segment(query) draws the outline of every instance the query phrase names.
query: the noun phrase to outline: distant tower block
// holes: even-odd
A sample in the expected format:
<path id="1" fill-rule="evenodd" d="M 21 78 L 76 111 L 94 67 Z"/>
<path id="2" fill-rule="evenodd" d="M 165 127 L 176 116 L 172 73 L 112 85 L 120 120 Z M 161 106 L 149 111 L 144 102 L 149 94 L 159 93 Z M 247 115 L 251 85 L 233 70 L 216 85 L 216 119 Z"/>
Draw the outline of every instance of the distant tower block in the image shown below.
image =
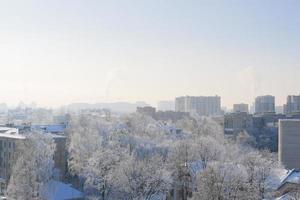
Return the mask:
<path id="1" fill-rule="evenodd" d="M 258 114 L 275 113 L 275 97 L 270 95 L 266 95 L 264 96 L 260 96 L 256 97 L 255 102 L 255 113 Z"/>

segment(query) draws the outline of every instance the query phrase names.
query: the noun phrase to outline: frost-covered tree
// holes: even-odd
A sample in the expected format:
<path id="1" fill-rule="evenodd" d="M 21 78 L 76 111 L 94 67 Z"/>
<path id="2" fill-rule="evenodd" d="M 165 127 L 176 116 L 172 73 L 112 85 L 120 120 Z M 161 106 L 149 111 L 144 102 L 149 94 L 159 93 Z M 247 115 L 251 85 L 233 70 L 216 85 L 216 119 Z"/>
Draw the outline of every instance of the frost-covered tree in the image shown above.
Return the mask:
<path id="1" fill-rule="evenodd" d="M 69 142 L 68 146 L 69 156 L 68 162 L 69 166 L 69 171 L 74 175 L 80 175 L 83 171 L 83 170 L 87 165 L 89 160 L 97 149 L 101 147 L 102 139 L 100 136 L 100 131 L 96 120 L 92 117 L 86 116 L 80 115 L 82 116 L 75 116 L 71 119 L 68 131 L 68 138 Z"/>
<path id="2" fill-rule="evenodd" d="M 193 199 L 198 200 L 198 199 L 205 200 L 249 200 L 250 197 L 247 194 L 247 183 L 245 182 L 247 174 L 243 166 L 236 165 L 227 163 L 214 162 L 209 164 L 205 170 L 200 174 L 197 180 L 198 185 L 197 186 L 197 190 L 194 194 Z"/>
<path id="3" fill-rule="evenodd" d="M 132 157 L 128 160 L 121 163 L 118 175 L 118 186 L 126 195 L 125 199 L 132 200 L 137 200 L 142 199 L 149 200 L 153 195 L 162 194 L 166 194 L 170 189 L 170 172 L 166 169 L 165 164 L 162 157 L 158 156 L 153 157 L 141 160 L 136 159 Z"/>
<path id="4" fill-rule="evenodd" d="M 224 150 L 223 144 L 214 138 L 210 136 L 197 136 L 190 144 L 190 149 L 189 157 L 194 160 L 200 160 L 205 168 L 209 162 L 220 160 L 223 158 L 223 154 Z"/>
<path id="5" fill-rule="evenodd" d="M 86 115 L 73 117 L 70 123 L 69 133 L 69 168 L 73 174 L 81 177 L 84 184 L 84 190 L 88 198 L 104 200 L 117 199 L 148 199 L 154 195 L 167 193 L 172 189 L 172 185 L 180 182 L 178 177 L 181 167 L 194 161 L 201 162 L 202 171 L 193 177 L 192 192 L 194 192 L 194 199 L 220 199 L 224 200 L 231 199 L 251 199 L 255 200 L 270 197 L 272 190 L 269 186 L 272 176 L 276 176 L 274 169 L 280 168 L 269 153 L 259 152 L 251 148 L 243 142 L 228 139 L 224 136 L 223 131 L 219 124 L 211 119 L 194 115 L 190 118 L 186 118 L 178 121 L 174 125 L 155 120 L 148 116 L 135 113 L 115 119 L 108 119 Z M 167 130 L 171 126 L 184 130 L 180 133 Z"/>
<path id="6" fill-rule="evenodd" d="M 115 195 L 117 192 L 115 185 L 115 183 L 117 180 L 115 175 L 118 168 L 120 168 L 120 162 L 124 161 L 124 160 L 128 159 L 128 153 L 115 144 L 116 145 L 111 145 L 102 147 L 95 152 L 89 160 L 87 165 L 83 171 L 83 175 L 85 178 L 84 189 L 88 199 L 100 199 L 102 200 L 115 199 Z"/>
<path id="7" fill-rule="evenodd" d="M 54 163 L 53 159 L 55 147 L 52 137 L 39 133 L 32 133 L 24 140 L 20 141 L 17 145 L 16 161 L 13 167 L 7 190 L 7 195 L 8 199 L 19 200 L 33 200 L 42 199 L 40 196 L 44 187 L 52 177 L 53 173 Z"/>
<path id="8" fill-rule="evenodd" d="M 224 149 L 223 156 L 217 159 L 217 162 L 208 162 L 207 166 L 198 179 L 198 185 L 195 199 L 237 199 L 258 200 L 272 197 L 274 188 L 272 188 L 276 179 L 278 170 L 281 169 L 277 162 L 270 153 L 265 151 L 261 152 L 250 148 L 245 148 L 231 141 L 224 144 Z M 241 186 L 242 187 L 234 188 L 237 186 Z"/>
<path id="9" fill-rule="evenodd" d="M 271 189 L 272 184 L 271 182 L 273 178 L 276 174 L 276 170 L 280 168 L 279 164 L 278 163 L 272 156 L 272 154 L 266 151 L 259 152 L 254 150 L 252 150 L 252 151 L 244 155 L 241 162 L 245 167 L 248 175 L 247 180 L 249 184 L 248 189 L 251 190 L 252 196 L 257 197 L 254 199 L 261 199 L 270 198 L 272 187 Z"/>

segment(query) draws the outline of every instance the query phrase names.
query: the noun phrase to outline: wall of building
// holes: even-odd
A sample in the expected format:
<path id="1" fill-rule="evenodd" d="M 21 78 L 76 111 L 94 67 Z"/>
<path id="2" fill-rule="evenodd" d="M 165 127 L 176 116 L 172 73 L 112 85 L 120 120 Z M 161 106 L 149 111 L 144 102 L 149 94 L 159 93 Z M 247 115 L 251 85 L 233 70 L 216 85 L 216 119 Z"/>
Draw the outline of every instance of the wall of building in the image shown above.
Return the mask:
<path id="1" fill-rule="evenodd" d="M 221 113 L 221 97 L 217 96 L 186 96 L 182 97 L 177 97 L 175 100 L 175 110 L 178 112 L 186 112 L 191 113 L 195 112 L 201 116 L 213 116 L 220 115 Z"/>
<path id="2" fill-rule="evenodd" d="M 300 113 L 300 95 L 298 96 L 293 95 L 289 95 L 287 98 L 287 102 L 284 106 L 284 113 L 287 114 Z"/>
<path id="3" fill-rule="evenodd" d="M 255 113 L 259 114 L 268 113 L 275 113 L 275 97 L 270 95 L 265 95 L 267 96 L 260 96 L 255 99 Z"/>
<path id="4" fill-rule="evenodd" d="M 279 137 L 278 148 L 279 146 L 278 156 L 279 160 L 286 168 L 291 169 L 300 169 L 300 120 L 292 119 L 282 119 L 284 120 L 279 120 Z"/>

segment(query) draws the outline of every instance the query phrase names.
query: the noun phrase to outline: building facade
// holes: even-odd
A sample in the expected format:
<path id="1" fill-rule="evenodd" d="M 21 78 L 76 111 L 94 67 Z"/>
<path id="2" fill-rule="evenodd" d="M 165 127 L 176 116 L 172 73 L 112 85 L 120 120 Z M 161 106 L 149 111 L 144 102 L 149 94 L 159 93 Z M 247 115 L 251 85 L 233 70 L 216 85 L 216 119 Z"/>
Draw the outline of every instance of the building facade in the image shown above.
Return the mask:
<path id="1" fill-rule="evenodd" d="M 287 98 L 287 102 L 284 106 L 284 113 L 287 114 L 295 114 L 300 113 L 300 95 L 297 96 L 293 95 L 289 95 Z"/>
<path id="2" fill-rule="evenodd" d="M 191 117 L 190 116 L 189 113 L 183 112 L 167 111 L 159 111 L 155 113 L 155 115 L 154 119 L 162 121 L 170 121 L 175 122 L 182 119 L 187 118 Z"/>
<path id="3" fill-rule="evenodd" d="M 26 139 L 25 135 L 19 133 L 19 131 L 17 128 L 5 127 L 0 127 L 0 181 L 0 187 L 1 189 L 0 194 L 5 185 L 8 180 L 10 176 L 12 171 L 13 163 L 15 159 L 16 154 L 15 154 L 18 143 L 19 144 Z M 56 175 L 60 180 L 64 180 L 67 170 L 67 160 L 66 141 L 66 137 L 59 135 L 51 134 L 55 144 L 56 148 L 54 154 L 54 160 Z M 51 133 L 40 133 L 43 134 L 49 134 Z"/>
<path id="4" fill-rule="evenodd" d="M 275 97 L 270 95 L 266 95 L 264 96 L 260 96 L 256 97 L 255 102 L 255 113 L 258 114 L 275 113 Z"/>
<path id="5" fill-rule="evenodd" d="M 224 116 L 224 119 L 225 129 L 231 129 L 234 131 L 239 131 L 248 129 L 253 127 L 253 119 L 252 115 L 249 114 L 245 112 L 239 112 L 235 113 L 231 113 Z"/>
<path id="6" fill-rule="evenodd" d="M 279 131 L 278 152 L 278 156 L 279 162 L 280 162 L 288 169 L 300 169 L 300 119 L 280 119 L 279 122 Z"/>
<path id="7" fill-rule="evenodd" d="M 6 127 L 0 127 L 0 195 L 4 195 L 5 189 L 6 188 L 7 180 L 10 176 L 13 164 L 15 153 L 17 142 L 25 139 L 25 137 L 19 134 L 18 129 L 14 128 Z"/>
<path id="8" fill-rule="evenodd" d="M 221 114 L 221 97 L 217 96 L 184 96 L 182 97 L 177 97 L 175 100 L 175 110 L 178 112 L 186 112 L 191 113 L 195 112 L 201 116 L 216 116 Z"/>
<path id="9" fill-rule="evenodd" d="M 137 108 L 136 112 L 141 114 L 150 116 L 154 118 L 156 112 L 156 108 L 150 106 L 147 106 L 143 107 L 137 107 Z"/>
<path id="10" fill-rule="evenodd" d="M 241 103 L 239 104 L 234 104 L 233 107 L 233 112 L 237 113 L 238 112 L 242 112 L 249 113 L 249 108 L 248 104 Z"/>

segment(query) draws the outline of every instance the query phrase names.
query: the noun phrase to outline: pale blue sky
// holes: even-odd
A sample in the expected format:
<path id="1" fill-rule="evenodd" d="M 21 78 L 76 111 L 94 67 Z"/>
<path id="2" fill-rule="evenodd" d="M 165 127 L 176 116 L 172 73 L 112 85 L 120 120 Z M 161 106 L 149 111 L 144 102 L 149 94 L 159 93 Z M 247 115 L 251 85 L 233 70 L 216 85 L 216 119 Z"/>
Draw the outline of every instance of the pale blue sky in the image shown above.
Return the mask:
<path id="1" fill-rule="evenodd" d="M 223 104 L 228 107 L 237 102 L 252 103 L 255 95 L 272 94 L 277 97 L 277 104 L 282 104 L 288 94 L 300 94 L 300 1 L 296 0 L 222 0 L 218 1 L 166 0 L 105 0 L 86 0 L 16 1 L 0 1 L 0 65 L 1 69 L 0 90 L 0 101 L 15 104 L 20 101 L 29 102 L 34 101 L 43 106 L 57 106 L 74 102 L 136 101 L 144 100 L 155 105 L 157 101 L 172 99 L 176 96 L 187 95 L 221 95 Z"/>

